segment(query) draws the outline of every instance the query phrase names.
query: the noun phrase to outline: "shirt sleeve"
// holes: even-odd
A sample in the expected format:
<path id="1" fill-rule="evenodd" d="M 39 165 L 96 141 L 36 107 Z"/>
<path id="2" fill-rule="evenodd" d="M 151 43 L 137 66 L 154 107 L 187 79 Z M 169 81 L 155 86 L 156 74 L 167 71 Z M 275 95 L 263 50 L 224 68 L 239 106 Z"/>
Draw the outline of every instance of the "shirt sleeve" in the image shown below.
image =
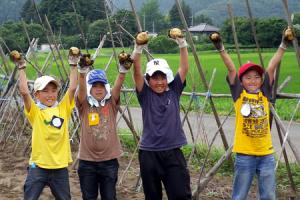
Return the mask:
<path id="1" fill-rule="evenodd" d="M 264 78 L 263 84 L 261 89 L 265 97 L 266 96 L 270 102 L 271 98 L 272 100 L 272 87 L 274 83 L 274 80 L 270 85 L 270 81 L 268 73 L 265 73 Z"/>
<path id="2" fill-rule="evenodd" d="M 186 81 L 185 79 L 183 83 L 182 83 L 179 73 L 176 73 L 176 74 L 173 81 L 169 84 L 169 87 L 176 92 L 177 95 L 180 96 L 182 92 L 186 85 Z"/>
<path id="3" fill-rule="evenodd" d="M 69 92 L 67 91 L 64 96 L 60 103 L 60 104 L 64 104 L 67 112 L 68 114 L 69 115 L 70 115 L 72 111 L 75 106 L 75 96 L 72 101 L 71 103 L 70 101 Z"/>
<path id="4" fill-rule="evenodd" d="M 149 87 L 146 83 L 146 79 L 145 81 L 142 89 L 139 93 L 136 88 L 136 91 L 137 97 L 140 104 L 142 104 L 143 100 L 143 98 L 144 100 L 147 93 L 146 90 L 150 89 L 149 88 Z"/>
<path id="5" fill-rule="evenodd" d="M 236 74 L 235 79 L 233 84 L 230 84 L 228 77 L 227 75 L 226 80 L 230 88 L 230 90 L 232 97 L 234 101 L 234 102 L 239 98 L 241 93 L 242 93 L 243 89 L 243 88 L 239 79 L 238 80 L 238 76 Z"/>
<path id="6" fill-rule="evenodd" d="M 26 109 L 25 107 L 24 110 L 25 115 L 28 119 L 31 124 L 35 122 L 34 121 L 36 114 L 39 109 L 38 107 L 33 100 L 34 99 L 31 99 L 31 103 L 29 113 Z"/>

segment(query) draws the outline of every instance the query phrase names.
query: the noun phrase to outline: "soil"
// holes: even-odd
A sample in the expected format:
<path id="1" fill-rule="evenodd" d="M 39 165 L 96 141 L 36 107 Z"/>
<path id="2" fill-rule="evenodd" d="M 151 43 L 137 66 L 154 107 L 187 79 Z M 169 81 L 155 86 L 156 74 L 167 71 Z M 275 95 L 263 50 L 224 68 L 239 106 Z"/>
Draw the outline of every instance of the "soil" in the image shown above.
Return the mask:
<path id="1" fill-rule="evenodd" d="M 13 145 L 6 144 L 4 150 L 0 150 L 0 200 L 14 200 L 23 199 L 23 186 L 27 173 L 28 157 L 28 153 L 24 153 L 24 147 L 20 147 L 13 153 Z M 123 179 L 122 183 L 117 186 L 117 198 L 120 200 L 140 200 L 144 199 L 143 193 L 140 187 L 140 191 L 136 191 L 136 186 L 138 181 L 139 173 L 138 161 L 135 157 L 130 168 Z M 213 199 L 230 199 L 232 183 L 232 177 L 216 175 L 201 194 L 200 199 L 204 200 Z M 81 199 L 81 194 L 78 176 L 75 169 L 70 165 L 69 170 L 71 191 L 72 199 L 78 200 Z M 120 165 L 119 174 L 119 182 L 124 171 L 127 167 L 132 155 L 127 152 L 119 160 Z M 289 187 L 283 191 L 278 191 L 278 198 L 283 200 L 288 199 L 291 193 Z M 45 200 L 50 200 L 54 199 L 48 187 L 43 190 L 43 193 L 40 199 Z M 198 175 L 196 170 L 190 168 L 192 187 L 195 187 Z M 256 190 L 256 186 L 253 186 L 249 193 L 249 200 L 259 199 Z M 167 199 L 165 193 L 163 199 Z M 2 149 L 2 144 L 0 144 L 0 149 Z"/>

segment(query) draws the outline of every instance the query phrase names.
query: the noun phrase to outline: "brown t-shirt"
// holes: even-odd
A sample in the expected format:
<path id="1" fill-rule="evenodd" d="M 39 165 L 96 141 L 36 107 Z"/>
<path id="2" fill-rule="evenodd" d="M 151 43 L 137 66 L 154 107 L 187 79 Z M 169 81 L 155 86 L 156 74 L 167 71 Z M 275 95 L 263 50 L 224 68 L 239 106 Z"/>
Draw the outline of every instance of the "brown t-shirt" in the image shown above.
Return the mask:
<path id="1" fill-rule="evenodd" d="M 117 133 L 116 128 L 117 106 L 119 106 L 119 101 L 117 101 L 112 97 L 106 101 L 105 106 L 95 107 L 90 106 L 86 99 L 82 104 L 79 104 L 77 96 L 76 95 L 75 101 L 79 112 L 79 116 L 81 121 L 80 137 L 79 156 L 78 154 L 79 159 L 89 161 L 96 161 L 96 162 L 114 159 L 119 157 L 122 153 L 120 142 Z"/>

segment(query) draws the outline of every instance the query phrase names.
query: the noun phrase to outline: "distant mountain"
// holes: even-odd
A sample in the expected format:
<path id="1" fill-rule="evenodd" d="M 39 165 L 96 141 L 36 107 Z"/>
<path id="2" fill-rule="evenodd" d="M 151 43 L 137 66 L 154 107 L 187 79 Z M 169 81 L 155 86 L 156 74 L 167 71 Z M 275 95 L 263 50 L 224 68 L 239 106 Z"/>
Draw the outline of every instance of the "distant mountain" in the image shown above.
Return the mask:
<path id="1" fill-rule="evenodd" d="M 20 13 L 24 4 L 25 4 L 26 0 L 0 0 L 0 24 L 1 24 L 7 21 L 15 21 L 20 19 Z M 40 2 L 42 0 L 35 0 L 36 3 Z"/>
<path id="2" fill-rule="evenodd" d="M 204 14 L 208 16 L 213 19 L 214 24 L 218 25 L 222 23 L 228 17 L 227 8 L 227 4 L 228 0 L 184 0 L 190 7 L 194 15 Z M 253 17 L 267 17 L 274 16 L 283 17 L 285 16 L 283 8 L 282 0 L 249 0 Z M 26 0 L 0 0 L 0 24 L 8 20 L 16 20 L 20 19 L 20 12 L 22 7 Z M 248 16 L 248 13 L 246 9 L 246 0 L 230 0 L 233 10 L 234 16 Z M 129 0 L 110 0 L 112 3 L 112 8 L 116 11 L 123 8 L 127 9 L 131 9 L 130 5 Z M 160 6 L 160 10 L 163 14 L 167 14 L 176 1 L 174 0 L 158 0 Z M 288 0 L 290 12 L 300 12 L 300 0 Z M 149 0 L 133 0 L 134 3 L 137 10 L 139 10 L 145 2 Z M 42 0 L 34 0 L 38 2 Z"/>
<path id="3" fill-rule="evenodd" d="M 190 7 L 195 15 L 204 14 L 208 16 L 213 20 L 214 24 L 218 25 L 222 23 L 227 17 L 228 19 L 227 4 L 228 0 L 184 0 Z M 260 17 L 272 17 L 270 16 L 285 17 L 282 0 L 249 0 L 250 5 L 253 17 L 259 18 Z M 233 12 L 235 16 L 248 16 L 248 14 L 245 0 L 231 0 Z M 161 13 L 167 14 L 176 1 L 174 0 L 159 0 Z M 288 0 L 289 8 L 290 12 L 300 12 L 300 0 Z M 125 8 L 130 9 L 129 0 L 112 0 L 116 8 Z M 142 6 L 148 0 L 134 0 L 136 8 L 139 10 Z"/>

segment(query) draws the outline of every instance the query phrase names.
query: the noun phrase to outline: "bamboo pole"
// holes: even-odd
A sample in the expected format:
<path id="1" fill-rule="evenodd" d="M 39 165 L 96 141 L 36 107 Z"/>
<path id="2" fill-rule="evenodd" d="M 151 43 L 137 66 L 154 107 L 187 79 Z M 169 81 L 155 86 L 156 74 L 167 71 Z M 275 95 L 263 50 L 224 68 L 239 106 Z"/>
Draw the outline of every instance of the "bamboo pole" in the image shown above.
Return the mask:
<path id="1" fill-rule="evenodd" d="M 240 53 L 239 45 L 238 41 L 237 32 L 236 34 L 236 29 L 235 25 L 233 12 L 232 9 L 231 4 L 227 3 L 227 7 L 229 15 L 231 20 L 232 30 L 235 46 L 238 58 L 239 64 L 240 67 L 242 64 Z"/>
<path id="2" fill-rule="evenodd" d="M 299 165 L 300 163 L 300 153 L 297 148 L 295 144 L 291 141 L 289 136 L 287 136 L 287 139 L 286 139 L 295 157 L 297 162 L 298 162 Z M 270 105 L 270 111 L 271 111 L 273 115 L 275 120 L 277 121 L 280 128 L 285 134 L 287 131 L 285 127 L 280 118 L 276 112 L 273 106 L 272 105 L 271 103 Z"/>
<path id="3" fill-rule="evenodd" d="M 75 5 L 73 0 L 71 0 L 72 7 L 75 14 L 77 25 L 80 31 L 82 41 L 84 45 L 87 52 L 88 53 L 89 53 L 88 50 L 87 44 L 87 40 L 85 36 L 79 20 L 76 9 Z"/>
<path id="4" fill-rule="evenodd" d="M 288 9 L 288 1 L 286 0 L 282 0 L 285 13 L 287 17 L 288 26 L 294 31 L 294 28 L 292 22 L 291 15 Z M 298 62 L 298 66 L 300 67 L 300 51 L 299 49 L 297 37 L 295 37 L 293 41 L 293 45 L 295 50 L 297 62 Z"/>
<path id="5" fill-rule="evenodd" d="M 274 97 L 271 102 L 274 106 L 275 105 L 276 99 L 276 93 L 280 91 L 284 86 L 286 83 L 288 79 L 286 79 L 280 87 L 278 87 L 278 83 L 281 66 L 281 63 L 279 63 L 278 68 L 277 66 L 275 78 L 274 85 L 272 89 L 272 97 Z M 289 180 L 292 188 L 293 192 L 296 193 L 296 187 L 293 178 L 289 163 L 289 162 L 286 151 L 284 148 L 282 152 L 283 154 L 285 163 L 288 175 Z M 276 126 L 279 139 L 281 146 L 283 143 L 283 141 L 280 128 L 279 127 L 277 122 L 276 121 Z M 271 112 L 270 115 L 270 129 L 272 126 L 273 116 Z M 280 160 L 280 158 L 277 159 Z M 288 76 L 287 78 L 289 78 Z"/>
<path id="6" fill-rule="evenodd" d="M 261 66 L 264 68 L 263 58 L 262 57 L 259 43 L 257 37 L 256 33 L 256 29 L 252 15 L 251 9 L 249 3 L 249 1 L 248 0 L 244 0 L 246 1 L 247 10 L 248 12 L 251 25 L 252 33 L 254 38 L 258 53 L 260 61 Z"/>
<path id="7" fill-rule="evenodd" d="M 195 61 L 196 65 L 203 83 L 204 87 L 205 90 L 208 91 L 208 84 L 206 80 L 205 75 L 203 71 L 203 69 L 201 65 L 196 51 L 195 46 L 193 42 L 192 37 L 189 31 L 188 30 L 188 26 L 184 17 L 184 16 L 179 0 L 175 0 L 178 11 L 180 15 L 180 17 L 185 29 L 186 29 L 187 38 L 189 41 Z M 209 99 L 212 110 L 218 126 L 219 128 L 221 125 L 221 123 L 217 112 L 212 98 L 210 95 Z M 228 149 L 228 143 L 226 137 L 222 128 L 220 129 L 220 133 L 225 150 L 226 149 Z"/>

